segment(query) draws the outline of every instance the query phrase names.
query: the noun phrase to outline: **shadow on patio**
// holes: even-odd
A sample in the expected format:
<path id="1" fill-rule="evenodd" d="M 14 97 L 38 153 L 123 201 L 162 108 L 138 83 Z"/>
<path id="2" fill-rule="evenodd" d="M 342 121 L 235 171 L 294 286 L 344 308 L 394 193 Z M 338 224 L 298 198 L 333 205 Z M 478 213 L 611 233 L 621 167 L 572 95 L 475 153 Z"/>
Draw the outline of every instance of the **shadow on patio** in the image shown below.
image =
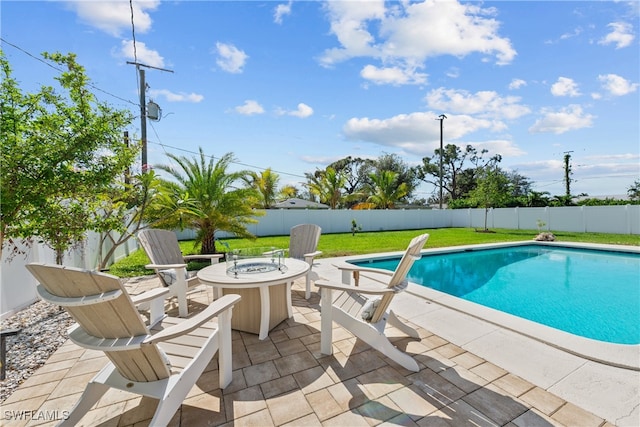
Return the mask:
<path id="1" fill-rule="evenodd" d="M 396 345 L 416 358 L 422 370 L 416 373 L 404 369 L 334 324 L 334 355 L 327 356 L 320 354 L 320 325 L 319 296 L 315 292 L 309 300 L 304 300 L 304 280 L 294 283 L 293 300 L 294 316 L 275 327 L 263 342 L 255 334 L 233 331 L 233 381 L 224 391 L 218 388 L 217 357 L 212 360 L 169 424 L 179 426 L 241 425 L 254 426 L 309 425 L 340 426 L 369 426 L 383 424 L 414 425 L 532 425 L 563 425 L 600 426 L 603 420 L 420 328 L 420 339 L 408 339 L 390 329 L 389 334 Z M 75 404 L 89 379 L 106 363 L 106 358 L 99 352 L 82 349 L 68 341 L 49 358 L 46 364 L 20 386 L 3 404 L 3 425 L 48 425 L 62 417 Z M 158 401 L 111 389 L 83 419 L 83 425 L 121 426 L 148 425 Z M 190 312 L 202 309 L 213 298 L 209 290 L 193 294 L 190 299 Z M 147 287 L 156 285 L 151 279 L 129 284 L 133 294 Z"/>

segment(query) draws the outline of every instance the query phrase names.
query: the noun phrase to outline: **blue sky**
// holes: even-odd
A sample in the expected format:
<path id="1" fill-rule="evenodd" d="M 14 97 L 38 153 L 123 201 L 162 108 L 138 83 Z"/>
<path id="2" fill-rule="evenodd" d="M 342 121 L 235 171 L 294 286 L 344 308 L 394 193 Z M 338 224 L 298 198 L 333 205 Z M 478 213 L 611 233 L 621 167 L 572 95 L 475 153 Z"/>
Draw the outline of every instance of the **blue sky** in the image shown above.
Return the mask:
<path id="1" fill-rule="evenodd" d="M 96 96 L 116 107 L 129 109 L 137 115 L 129 134 L 140 136 L 138 73 L 129 60 L 174 72 L 146 68 L 147 97 L 162 106 L 162 120 L 147 123 L 149 164 L 168 164 L 166 153 L 193 157 L 201 146 L 206 154 L 217 157 L 233 151 L 239 168 L 258 170 L 270 167 L 281 175 L 280 183 L 301 186 L 305 174 L 347 156 L 376 158 L 385 153 L 397 154 L 410 165 L 420 164 L 422 157 L 433 155 L 440 142 L 439 114 L 445 114 L 443 142 L 474 146 L 502 156 L 502 168 L 515 170 L 534 181 L 534 190 L 564 195 L 563 154 L 570 151 L 574 194 L 621 195 L 640 177 L 640 115 L 639 2 L 519 1 L 476 2 L 290 1 L 46 1 L 1 1 L 2 47 L 25 91 L 50 83 L 56 72 L 38 59 L 43 51 L 75 52 L 97 89 Z M 427 197 L 438 190 L 423 184 L 417 197 Z"/>

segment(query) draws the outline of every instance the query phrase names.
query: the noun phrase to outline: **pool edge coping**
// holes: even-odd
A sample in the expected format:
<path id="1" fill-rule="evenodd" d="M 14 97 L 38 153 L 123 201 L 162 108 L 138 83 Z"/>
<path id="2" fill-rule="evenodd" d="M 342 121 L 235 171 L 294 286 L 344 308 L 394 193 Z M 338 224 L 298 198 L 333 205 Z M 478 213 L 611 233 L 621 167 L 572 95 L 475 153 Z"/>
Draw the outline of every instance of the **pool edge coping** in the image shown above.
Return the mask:
<path id="1" fill-rule="evenodd" d="M 439 291 L 416 284 L 410 283 L 407 293 L 505 329 L 574 355 L 609 366 L 636 371 L 640 371 L 640 344 L 621 344 L 609 343 L 583 337 L 559 330 L 539 323 L 455 297 Z M 548 242 L 526 240 L 522 241 L 493 243 L 422 249 L 422 254 L 437 254 L 476 250 L 532 245 L 602 250 L 640 254 L 640 247 L 625 245 L 598 244 L 578 242 Z M 343 262 L 366 260 L 378 260 L 402 255 L 401 251 L 380 254 L 345 257 Z"/>

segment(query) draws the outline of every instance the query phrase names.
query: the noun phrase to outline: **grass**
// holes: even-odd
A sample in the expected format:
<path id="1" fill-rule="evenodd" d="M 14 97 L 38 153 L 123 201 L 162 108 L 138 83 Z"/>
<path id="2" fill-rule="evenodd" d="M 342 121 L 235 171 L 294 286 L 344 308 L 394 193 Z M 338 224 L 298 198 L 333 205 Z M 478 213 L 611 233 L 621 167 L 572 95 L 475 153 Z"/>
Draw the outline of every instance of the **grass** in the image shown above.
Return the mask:
<path id="1" fill-rule="evenodd" d="M 322 257 L 333 257 L 385 252 L 401 251 L 405 249 L 409 241 L 418 234 L 429 233 L 430 237 L 425 248 L 434 248 L 473 244 L 531 240 L 539 233 L 535 230 L 492 229 L 490 233 L 482 233 L 469 228 L 442 228 L 434 229 L 371 232 L 328 234 L 322 234 L 317 249 L 323 252 Z M 554 232 L 557 241 L 626 245 L 640 246 L 640 236 L 619 234 Z M 152 274 L 154 273 L 143 266 L 151 262 L 141 248 L 110 266 L 109 272 L 119 277 L 131 277 Z M 221 239 L 232 249 L 263 247 L 286 248 L 289 243 L 289 235 L 260 237 L 255 240 L 241 239 Z M 198 254 L 200 249 L 194 246 L 194 241 L 182 241 L 180 243 L 183 254 Z M 196 270 L 203 267 L 208 263 L 190 262 L 188 270 Z M 217 251 L 223 251 L 228 248 L 218 242 Z"/>

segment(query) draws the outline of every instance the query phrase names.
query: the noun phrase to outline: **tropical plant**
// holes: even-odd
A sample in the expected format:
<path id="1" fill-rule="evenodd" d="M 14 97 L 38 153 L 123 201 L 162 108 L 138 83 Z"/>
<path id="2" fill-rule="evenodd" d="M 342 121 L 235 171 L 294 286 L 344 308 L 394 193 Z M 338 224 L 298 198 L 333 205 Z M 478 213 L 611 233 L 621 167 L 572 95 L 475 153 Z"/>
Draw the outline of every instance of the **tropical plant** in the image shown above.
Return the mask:
<path id="1" fill-rule="evenodd" d="M 374 204 L 379 209 L 393 209 L 397 203 L 403 199 L 408 194 L 408 187 L 406 183 L 398 183 L 398 173 L 389 170 L 385 170 L 378 173 L 369 175 L 372 182 L 371 193 L 367 199 L 367 201 Z"/>
<path id="2" fill-rule="evenodd" d="M 201 244 L 201 254 L 216 253 L 215 238 L 218 231 L 230 232 L 238 237 L 255 238 L 247 229 L 247 225 L 258 222 L 254 217 L 264 213 L 252 209 L 250 201 L 256 198 L 256 189 L 238 185 L 246 181 L 247 171 L 229 171 L 229 165 L 236 160 L 232 153 L 227 153 L 215 163 L 213 157 L 207 160 L 202 148 L 199 148 L 199 159 L 189 159 L 183 156 L 168 154 L 169 158 L 177 164 L 177 168 L 167 165 L 160 165 L 155 167 L 170 174 L 176 182 L 164 181 L 161 191 L 166 204 L 164 209 L 155 212 L 154 217 L 163 219 L 158 223 L 168 228 L 190 228 L 196 230 L 196 244 Z"/>
<path id="3" fill-rule="evenodd" d="M 248 172 L 247 176 L 244 178 L 248 185 L 254 189 L 258 195 L 258 201 L 256 207 L 264 209 L 272 208 L 275 205 L 278 192 L 277 188 L 279 179 L 279 175 L 271 170 L 271 168 L 267 168 L 261 172 Z"/>
<path id="4" fill-rule="evenodd" d="M 300 196 L 300 192 L 298 188 L 293 185 L 288 184 L 281 187 L 278 193 L 278 198 L 283 200 L 286 199 L 298 197 Z"/>
<path id="5" fill-rule="evenodd" d="M 329 166 L 323 171 L 318 171 L 314 174 L 306 173 L 307 181 L 306 185 L 312 195 L 318 196 L 320 202 L 328 205 L 333 209 L 338 208 L 342 200 L 342 190 L 346 180 L 346 177 Z"/>
<path id="6" fill-rule="evenodd" d="M 362 230 L 362 227 L 357 223 L 355 219 L 352 219 L 351 224 L 351 233 L 353 237 L 357 232 L 358 232 Z"/>
<path id="7" fill-rule="evenodd" d="M 136 148 L 129 148 L 122 136 L 124 127 L 132 121 L 132 115 L 128 111 L 114 109 L 98 101 L 88 88 L 89 80 L 73 54 L 43 53 L 44 59 L 66 68 L 56 79 L 60 88 L 42 86 L 37 93 L 23 94 L 12 75 L 9 63 L 0 50 L 1 81 L 0 92 L 0 131 L 2 143 L 0 173 L 1 197 L 0 256 L 6 243 L 12 244 L 15 238 L 30 239 L 38 237 L 56 251 L 56 261 L 61 264 L 65 251 L 84 239 L 88 230 L 101 232 L 113 228 L 113 219 L 100 215 L 106 201 L 99 196 L 105 193 L 115 181 L 124 179 L 124 175 L 135 158 Z"/>

